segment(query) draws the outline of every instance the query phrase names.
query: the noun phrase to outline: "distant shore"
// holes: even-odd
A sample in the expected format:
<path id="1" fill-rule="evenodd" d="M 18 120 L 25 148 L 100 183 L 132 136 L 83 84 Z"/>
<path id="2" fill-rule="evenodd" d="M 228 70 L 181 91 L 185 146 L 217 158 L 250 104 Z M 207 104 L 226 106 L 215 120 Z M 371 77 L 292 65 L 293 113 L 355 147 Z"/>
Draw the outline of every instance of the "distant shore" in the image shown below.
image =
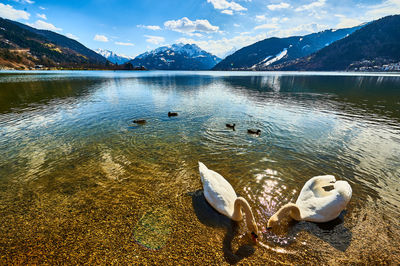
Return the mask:
<path id="1" fill-rule="evenodd" d="M 39 70 L 46 71 L 63 71 L 61 70 L 72 71 L 76 70 L 79 71 L 117 71 L 115 70 L 121 71 L 119 70 L 126 71 L 148 71 L 148 69 L 137 67 L 131 69 L 119 68 L 78 68 L 58 67 L 52 67 L 32 68 L 33 67 L 25 68 L 15 68 L 0 66 L 0 71 L 4 70 L 9 71 L 17 70 L 20 71 L 41 71 Z"/>
<path id="2" fill-rule="evenodd" d="M 331 70 L 325 71 L 327 70 L 315 71 L 298 71 L 280 70 L 276 71 L 272 70 L 254 70 L 248 69 L 222 70 L 177 70 L 149 69 L 135 68 L 131 69 L 115 68 L 63 68 L 52 67 L 34 68 L 12 68 L 8 67 L 0 66 L 0 71 L 201 71 L 224 72 L 256 72 L 254 73 L 261 72 L 281 72 L 285 73 L 285 72 L 289 73 L 296 72 L 303 72 L 307 73 L 324 72 L 328 73 L 331 72 L 337 72 L 360 73 L 379 73 L 388 74 L 392 73 L 396 74 L 400 73 L 400 69 L 365 69 L 359 70 L 360 69 L 353 70 L 355 69 L 349 70 Z"/>

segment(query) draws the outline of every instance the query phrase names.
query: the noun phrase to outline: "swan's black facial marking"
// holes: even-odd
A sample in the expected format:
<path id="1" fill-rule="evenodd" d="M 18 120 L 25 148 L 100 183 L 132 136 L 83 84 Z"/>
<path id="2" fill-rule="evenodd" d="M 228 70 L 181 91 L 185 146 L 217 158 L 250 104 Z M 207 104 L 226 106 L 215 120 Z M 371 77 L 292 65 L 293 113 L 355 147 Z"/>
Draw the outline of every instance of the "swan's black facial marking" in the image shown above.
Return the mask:
<path id="1" fill-rule="evenodd" d="M 258 235 L 253 232 L 251 232 L 252 239 L 255 241 L 257 241 Z"/>
<path id="2" fill-rule="evenodd" d="M 334 189 L 334 185 L 330 185 L 322 187 L 324 190 L 328 192 L 329 191 L 333 190 Z"/>

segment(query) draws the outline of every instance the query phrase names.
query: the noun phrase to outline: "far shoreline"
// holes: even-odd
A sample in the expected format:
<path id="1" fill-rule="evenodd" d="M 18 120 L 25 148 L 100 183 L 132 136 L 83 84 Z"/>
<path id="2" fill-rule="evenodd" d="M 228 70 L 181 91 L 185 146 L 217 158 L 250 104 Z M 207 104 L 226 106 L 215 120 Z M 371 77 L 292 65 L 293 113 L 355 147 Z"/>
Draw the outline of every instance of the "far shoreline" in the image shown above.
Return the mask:
<path id="1" fill-rule="evenodd" d="M 398 77 L 400 76 L 400 72 L 386 72 L 364 71 L 263 71 L 241 70 L 124 70 L 120 69 L 116 70 L 108 69 L 69 69 L 64 68 L 60 69 L 0 69 L 0 74 L 7 73 L 39 73 L 70 72 L 86 72 L 94 71 L 105 72 L 123 72 L 130 73 L 128 72 L 138 73 L 142 72 L 146 73 L 155 72 L 171 72 L 179 73 L 179 72 L 196 74 L 197 73 L 209 73 L 207 74 L 216 73 L 234 73 L 240 76 L 247 74 L 257 76 L 262 76 L 266 74 L 275 75 L 297 75 L 301 76 L 303 75 L 326 76 L 387 76 Z"/>

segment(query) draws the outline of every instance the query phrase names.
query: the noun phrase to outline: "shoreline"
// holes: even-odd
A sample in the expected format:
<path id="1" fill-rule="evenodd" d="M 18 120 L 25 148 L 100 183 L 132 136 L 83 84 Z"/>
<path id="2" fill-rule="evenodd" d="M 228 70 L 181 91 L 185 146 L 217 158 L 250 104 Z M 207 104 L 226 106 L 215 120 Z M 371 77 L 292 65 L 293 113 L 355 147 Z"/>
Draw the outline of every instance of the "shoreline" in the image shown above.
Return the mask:
<path id="1" fill-rule="evenodd" d="M 398 71 L 367 71 L 345 70 L 326 70 L 306 71 L 300 70 L 296 71 L 290 70 L 278 70 L 280 71 L 272 70 L 215 70 L 209 69 L 211 70 L 186 70 L 154 69 L 118 69 L 96 68 L 49 68 L 33 69 L 35 68 L 25 69 L 5 68 L 0 67 L 0 72 L 9 71 L 19 71 L 23 72 L 36 71 L 154 71 L 177 72 L 225 72 L 248 73 L 350 73 L 381 74 L 400 74 L 400 70 Z"/>

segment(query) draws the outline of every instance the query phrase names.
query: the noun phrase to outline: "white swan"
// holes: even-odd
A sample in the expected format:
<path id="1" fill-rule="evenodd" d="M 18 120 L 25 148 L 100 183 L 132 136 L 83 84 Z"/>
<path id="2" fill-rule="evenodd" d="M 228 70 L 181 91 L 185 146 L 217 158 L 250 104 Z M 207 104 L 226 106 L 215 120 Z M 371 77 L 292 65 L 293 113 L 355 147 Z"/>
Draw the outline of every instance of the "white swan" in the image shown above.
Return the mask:
<path id="1" fill-rule="evenodd" d="M 217 211 L 235 221 L 241 221 L 243 218 L 241 208 L 243 210 L 246 216 L 246 222 L 248 230 L 249 230 L 254 241 L 258 238 L 258 228 L 251 209 L 246 199 L 237 196 L 233 188 L 227 180 L 218 173 L 207 168 L 203 163 L 199 162 L 199 170 L 204 191 L 204 195 L 208 203 Z"/>
<path id="2" fill-rule="evenodd" d="M 331 175 L 325 175 L 323 176 L 317 176 L 312 178 L 305 183 L 295 204 L 289 203 L 280 208 L 268 221 L 267 229 L 270 229 L 277 225 L 282 219 L 288 216 L 298 221 L 304 220 L 314 222 L 327 222 L 337 218 L 344 209 L 350 200 L 352 195 L 352 190 L 347 181 L 336 181 L 335 177 Z M 334 186 L 332 190 L 328 191 L 324 189 L 325 188 Z"/>

